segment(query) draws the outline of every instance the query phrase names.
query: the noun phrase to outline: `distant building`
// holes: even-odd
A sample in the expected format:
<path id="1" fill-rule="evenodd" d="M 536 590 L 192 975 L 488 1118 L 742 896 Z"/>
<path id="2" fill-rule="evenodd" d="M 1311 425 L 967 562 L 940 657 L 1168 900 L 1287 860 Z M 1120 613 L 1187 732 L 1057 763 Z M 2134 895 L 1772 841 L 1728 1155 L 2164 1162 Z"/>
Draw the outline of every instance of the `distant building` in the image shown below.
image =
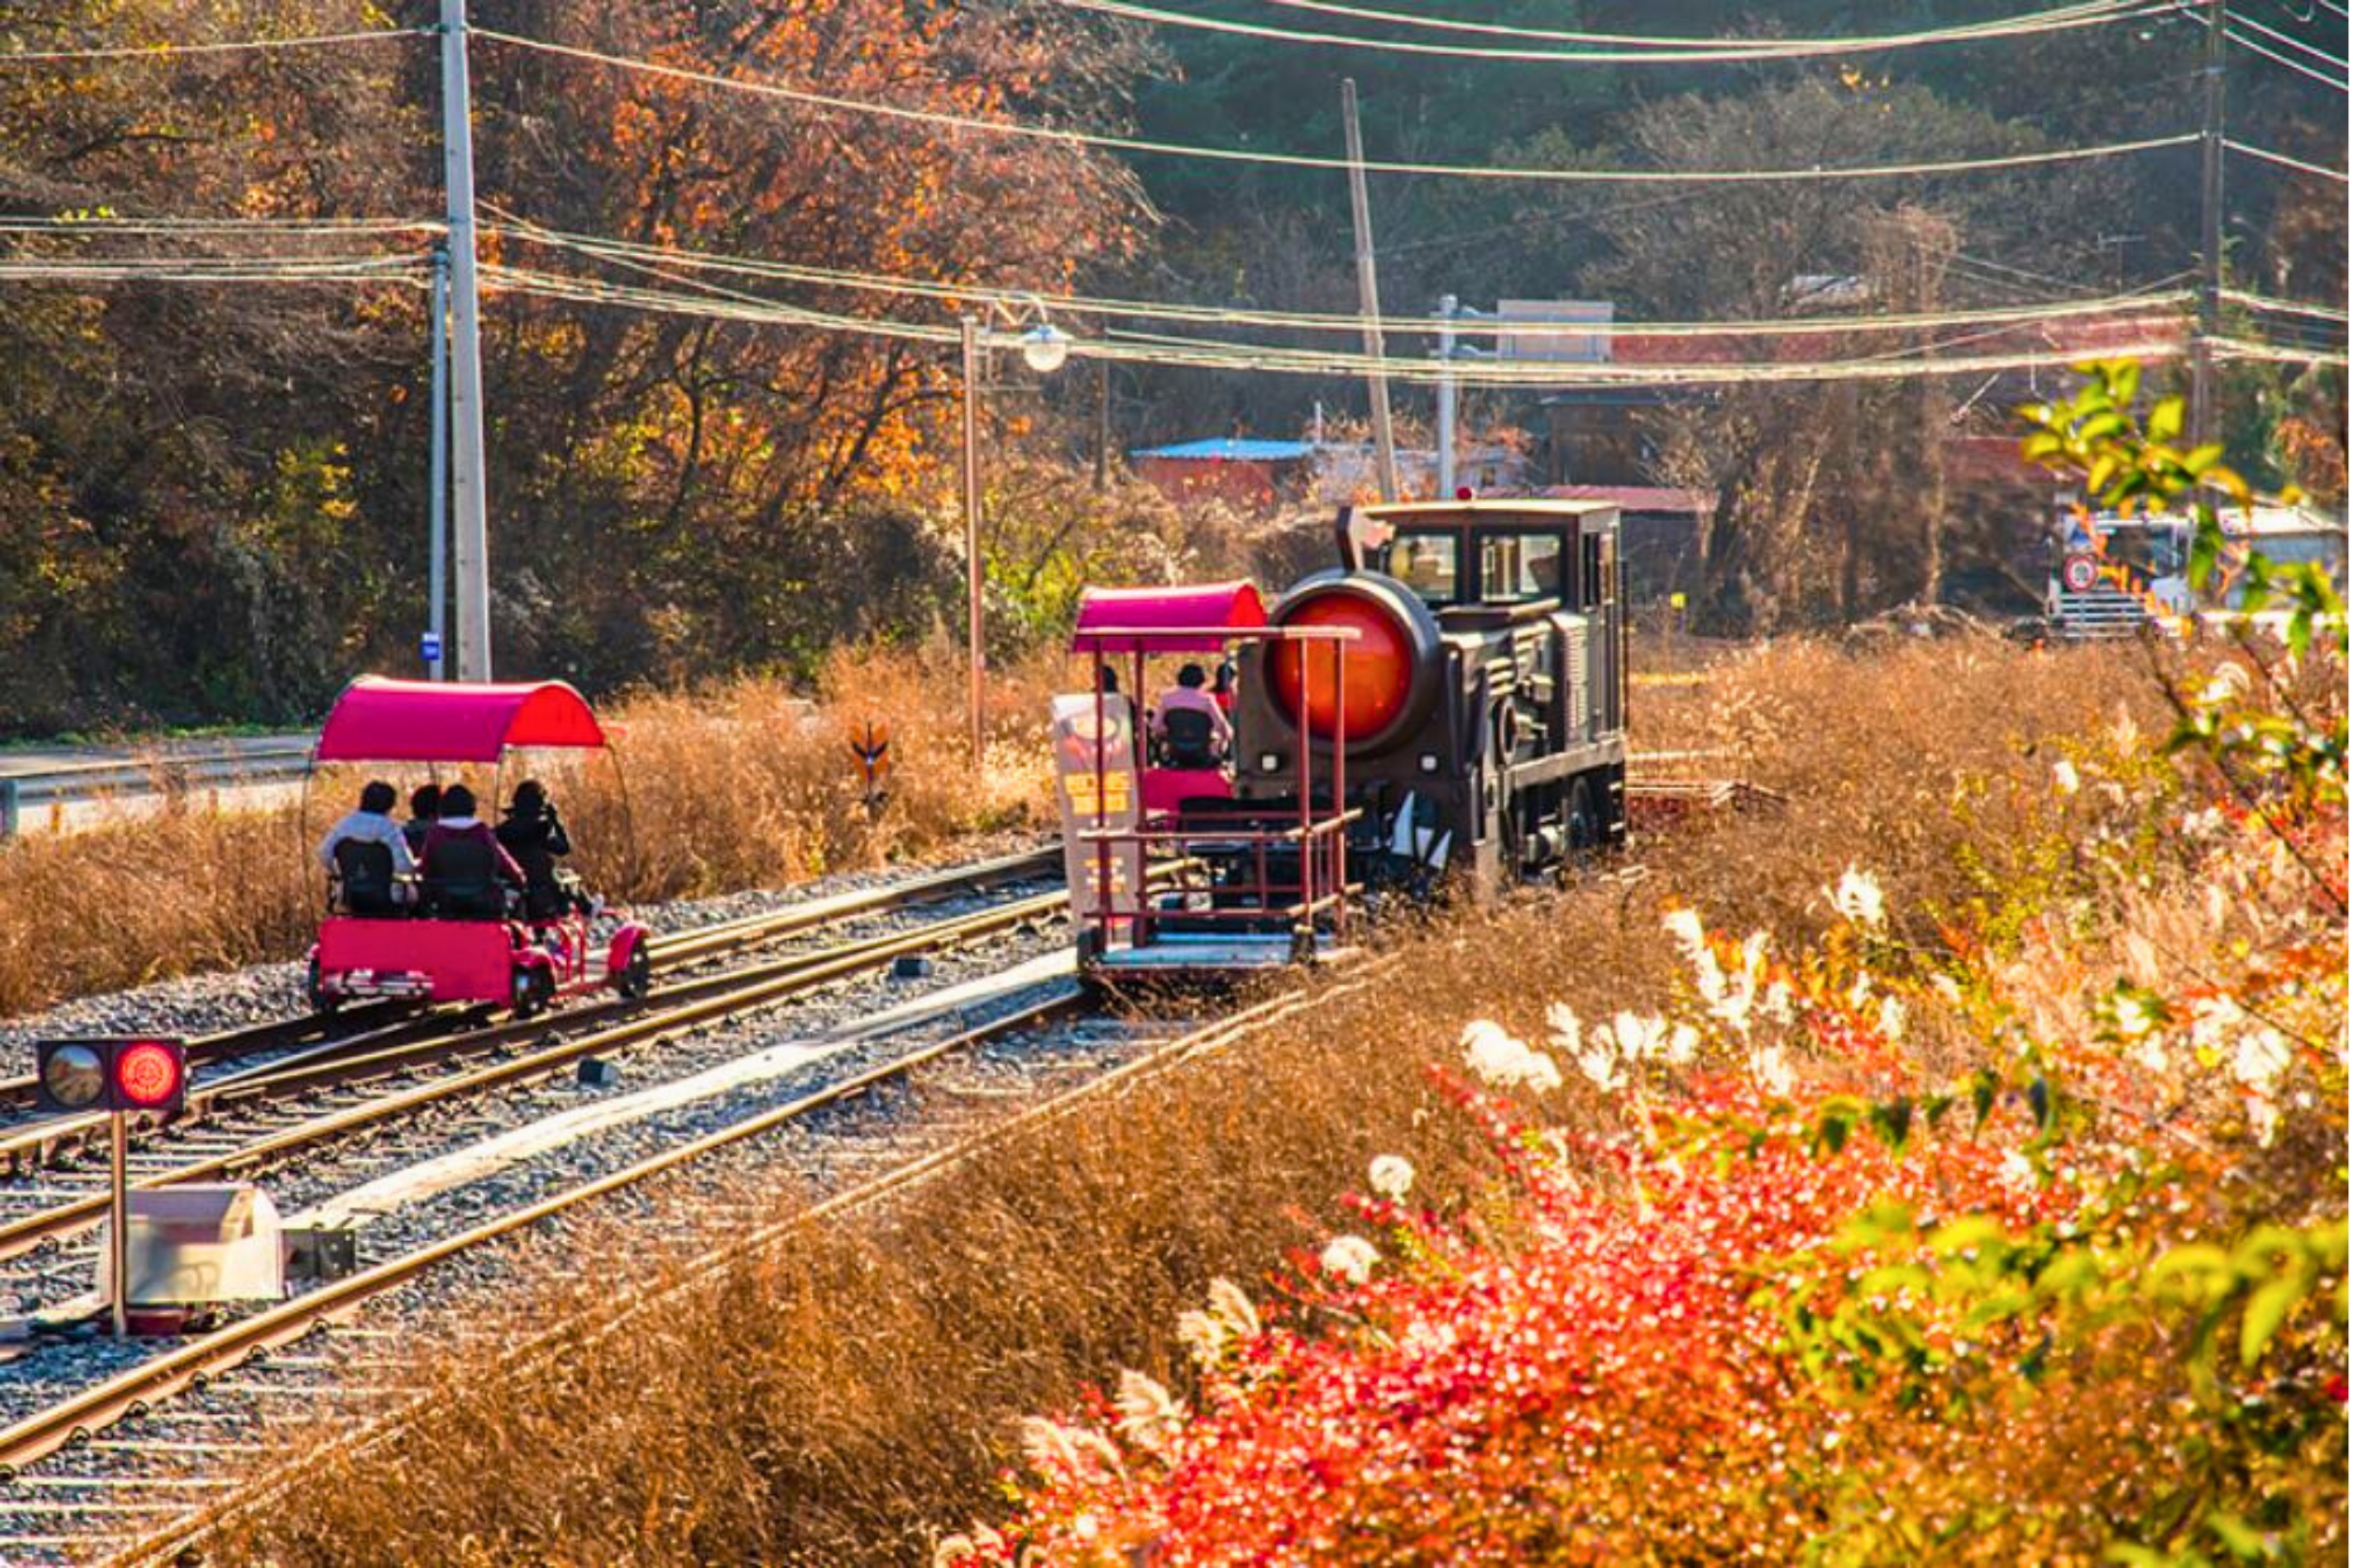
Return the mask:
<path id="1" fill-rule="evenodd" d="M 1337 503 L 1377 492 L 1377 461 L 1371 443 L 1346 441 L 1289 441 L 1230 437 L 1200 440 L 1132 450 L 1128 455 L 1138 475 L 1178 502 L 1213 499 L 1248 510 L 1264 512 L 1293 503 Z M 1471 443 L 1459 447 L 1456 462 L 1457 483 L 1483 493 L 1510 493 L 1525 487 L 1529 478 L 1527 459 L 1518 448 L 1500 443 Z M 1407 497 L 1431 497 L 1435 492 L 1437 464 L 1432 450 L 1407 448 L 1396 452 L 1399 487 Z"/>
<path id="2" fill-rule="evenodd" d="M 1227 437 L 1201 440 L 1133 450 L 1128 454 L 1139 475 L 1176 501 L 1217 500 L 1250 510 L 1266 511 L 1305 493 L 1311 483 L 1310 461 L 1316 449 L 1306 442 Z"/>

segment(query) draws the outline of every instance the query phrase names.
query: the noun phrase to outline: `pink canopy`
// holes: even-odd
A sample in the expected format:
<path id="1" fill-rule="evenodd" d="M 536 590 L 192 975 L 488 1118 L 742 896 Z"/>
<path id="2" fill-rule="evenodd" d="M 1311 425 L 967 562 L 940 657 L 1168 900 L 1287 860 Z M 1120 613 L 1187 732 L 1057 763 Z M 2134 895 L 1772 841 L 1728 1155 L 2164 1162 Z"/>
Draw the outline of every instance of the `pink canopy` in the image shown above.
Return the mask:
<path id="1" fill-rule="evenodd" d="M 1254 586 L 1245 580 L 1222 583 L 1118 589 L 1087 589 L 1081 598 L 1072 644 L 1073 652 L 1140 651 L 1145 653 L 1215 652 L 1223 645 L 1221 631 L 1260 629 L 1268 624 L 1264 606 Z"/>
<path id="2" fill-rule="evenodd" d="M 503 684 L 432 683 L 362 675 L 347 687 L 327 717 L 315 756 L 319 761 L 495 762 L 506 747 L 599 747 L 606 738 L 588 705 L 577 691 L 562 682 Z"/>

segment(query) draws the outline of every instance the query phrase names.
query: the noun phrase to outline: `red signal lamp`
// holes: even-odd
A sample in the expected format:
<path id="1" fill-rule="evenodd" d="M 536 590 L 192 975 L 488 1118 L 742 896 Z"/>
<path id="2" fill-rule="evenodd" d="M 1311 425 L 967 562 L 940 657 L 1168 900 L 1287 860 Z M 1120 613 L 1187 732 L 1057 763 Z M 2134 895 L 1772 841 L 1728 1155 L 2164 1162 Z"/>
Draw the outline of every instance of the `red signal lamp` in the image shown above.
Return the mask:
<path id="1" fill-rule="evenodd" d="M 169 1115 L 184 1108 L 188 1081 L 185 1042 L 176 1038 L 135 1037 L 120 1038 L 43 1040 L 35 1043 L 37 1099 L 40 1109 L 56 1115 L 100 1110 Z"/>
<path id="2" fill-rule="evenodd" d="M 1456 487 L 1454 493 L 1454 498 L 1457 501 L 1467 502 L 1475 500 L 1477 492 L 1473 487 L 1466 485 Z"/>

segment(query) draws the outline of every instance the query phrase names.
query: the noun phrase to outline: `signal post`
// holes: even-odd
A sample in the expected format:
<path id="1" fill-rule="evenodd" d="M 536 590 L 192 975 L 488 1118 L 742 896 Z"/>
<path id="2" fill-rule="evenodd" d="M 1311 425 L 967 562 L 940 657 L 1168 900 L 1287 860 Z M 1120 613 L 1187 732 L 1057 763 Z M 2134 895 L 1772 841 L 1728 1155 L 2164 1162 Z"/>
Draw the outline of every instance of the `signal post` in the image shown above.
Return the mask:
<path id="1" fill-rule="evenodd" d="M 184 1108 L 187 1079 L 185 1041 L 176 1037 L 133 1037 L 46 1040 L 35 1043 L 38 1109 L 55 1114 L 73 1115 L 106 1110 L 110 1122 L 109 1307 L 112 1334 L 122 1338 L 129 1333 L 129 1241 L 128 1119 L 134 1112 L 166 1117 Z"/>

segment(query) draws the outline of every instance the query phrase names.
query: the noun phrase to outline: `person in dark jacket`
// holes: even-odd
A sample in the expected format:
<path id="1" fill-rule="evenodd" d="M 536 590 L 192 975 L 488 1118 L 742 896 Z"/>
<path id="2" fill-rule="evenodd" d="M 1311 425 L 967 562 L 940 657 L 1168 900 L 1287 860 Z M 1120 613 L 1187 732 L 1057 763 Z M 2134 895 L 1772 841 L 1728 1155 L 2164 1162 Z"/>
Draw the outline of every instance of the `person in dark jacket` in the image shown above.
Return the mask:
<path id="1" fill-rule="evenodd" d="M 409 817 L 401 826 L 413 858 L 421 855 L 424 841 L 441 812 L 442 790 L 438 784 L 429 783 L 415 788 L 408 799 Z"/>
<path id="2" fill-rule="evenodd" d="M 521 886 L 526 881 L 522 869 L 490 827 L 475 816 L 476 803 L 471 789 L 463 784 L 452 784 L 441 794 L 440 814 L 427 833 L 419 865 L 428 887 L 441 880 L 442 872 L 436 863 L 438 851 L 455 842 L 473 841 L 486 845 L 493 857 L 497 877 Z"/>
<path id="3" fill-rule="evenodd" d="M 550 919 L 561 915 L 576 901 L 576 896 L 557 870 L 556 860 L 570 855 L 572 848 L 567 833 L 544 786 L 533 779 L 519 784 L 496 832 L 497 840 L 523 870 L 526 911 L 534 919 Z"/>

